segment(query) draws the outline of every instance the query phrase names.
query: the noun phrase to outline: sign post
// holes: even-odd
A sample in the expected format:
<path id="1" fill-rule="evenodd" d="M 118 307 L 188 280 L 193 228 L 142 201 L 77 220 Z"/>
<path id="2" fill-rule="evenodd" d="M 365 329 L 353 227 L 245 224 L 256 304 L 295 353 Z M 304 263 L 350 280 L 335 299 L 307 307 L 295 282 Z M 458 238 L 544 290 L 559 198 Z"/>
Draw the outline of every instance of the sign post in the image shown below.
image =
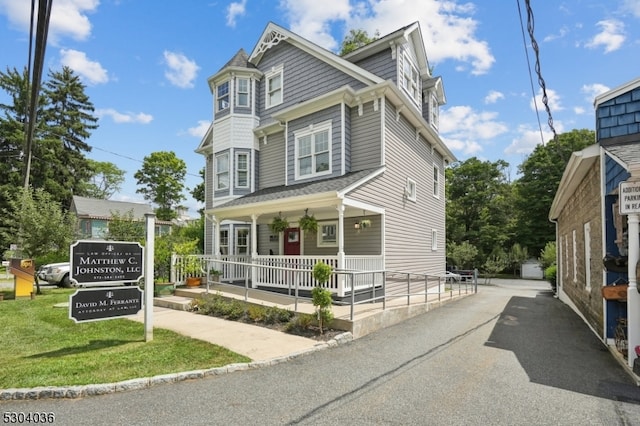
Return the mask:
<path id="1" fill-rule="evenodd" d="M 154 283 L 154 252 L 155 248 L 154 244 L 155 238 L 155 214 L 151 213 L 145 214 L 146 228 L 146 247 L 145 268 L 146 272 L 144 284 L 145 294 L 145 341 L 148 342 L 153 340 L 153 305 Z"/>

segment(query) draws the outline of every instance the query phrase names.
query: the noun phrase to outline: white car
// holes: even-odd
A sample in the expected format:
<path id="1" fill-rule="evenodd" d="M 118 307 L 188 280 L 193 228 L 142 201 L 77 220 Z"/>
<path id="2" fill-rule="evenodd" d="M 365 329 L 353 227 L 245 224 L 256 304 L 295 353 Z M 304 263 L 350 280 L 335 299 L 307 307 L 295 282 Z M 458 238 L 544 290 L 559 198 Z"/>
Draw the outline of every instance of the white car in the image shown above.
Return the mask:
<path id="1" fill-rule="evenodd" d="M 460 282 L 461 280 L 461 275 L 450 271 L 446 271 L 444 277 L 447 283 Z"/>
<path id="2" fill-rule="evenodd" d="M 56 286 L 61 287 L 68 288 L 72 287 L 69 275 L 70 267 L 70 262 L 63 262 L 61 263 L 55 263 L 46 265 L 42 267 L 43 273 L 39 273 L 39 278 L 41 277 L 50 284 L 58 285 Z"/>

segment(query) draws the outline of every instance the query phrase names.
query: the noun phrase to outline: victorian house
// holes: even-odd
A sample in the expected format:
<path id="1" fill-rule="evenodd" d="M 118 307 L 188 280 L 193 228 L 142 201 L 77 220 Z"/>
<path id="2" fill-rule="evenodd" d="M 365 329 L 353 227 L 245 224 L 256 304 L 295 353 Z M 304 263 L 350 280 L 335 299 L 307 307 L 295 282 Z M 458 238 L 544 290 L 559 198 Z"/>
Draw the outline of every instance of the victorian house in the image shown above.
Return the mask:
<path id="1" fill-rule="evenodd" d="M 409 25 L 341 57 L 275 24 L 270 22 L 249 54 L 241 48 L 229 62 L 207 80 L 213 96 L 213 122 L 196 150 L 206 158 L 205 254 L 235 262 L 259 265 L 310 266 L 321 260 L 343 271 L 375 271 L 390 270 L 439 275 L 445 272 L 445 167 L 456 158 L 438 135 L 438 113 L 445 100 L 442 78 L 432 75 L 418 22 Z M 286 277 L 263 270 L 250 276 L 254 287 L 288 286 Z M 226 267 L 223 280 L 240 280 L 242 272 Z M 340 297 L 350 290 L 338 281 L 329 287 Z"/>

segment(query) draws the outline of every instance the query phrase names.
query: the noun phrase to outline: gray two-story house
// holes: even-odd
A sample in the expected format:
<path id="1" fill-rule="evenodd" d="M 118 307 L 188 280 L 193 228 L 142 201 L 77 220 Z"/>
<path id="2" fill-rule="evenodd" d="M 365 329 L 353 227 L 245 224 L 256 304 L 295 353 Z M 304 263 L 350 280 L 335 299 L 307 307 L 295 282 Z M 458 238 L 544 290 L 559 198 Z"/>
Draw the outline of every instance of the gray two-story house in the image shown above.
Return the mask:
<path id="1" fill-rule="evenodd" d="M 229 260 L 246 261 L 255 264 L 311 266 L 321 260 L 340 270 L 359 271 L 388 270 L 437 275 L 445 272 L 445 166 L 456 159 L 438 135 L 438 110 L 445 102 L 442 78 L 432 76 L 418 22 L 407 26 L 341 57 L 275 24 L 268 24 L 250 55 L 242 49 L 208 81 L 214 99 L 213 122 L 196 150 L 206 158 L 205 253 Z M 275 287 L 291 285 L 284 274 L 262 268 L 251 276 L 253 287 Z M 328 288 L 341 297 L 350 291 L 349 284 L 336 279 Z M 316 232 L 300 230 L 300 218 L 311 215 L 317 222 Z M 275 232 L 271 226 L 275 218 L 283 219 L 288 226 Z M 228 269 L 224 272 L 228 280 L 239 279 Z M 357 285 L 367 285 L 363 279 Z"/>

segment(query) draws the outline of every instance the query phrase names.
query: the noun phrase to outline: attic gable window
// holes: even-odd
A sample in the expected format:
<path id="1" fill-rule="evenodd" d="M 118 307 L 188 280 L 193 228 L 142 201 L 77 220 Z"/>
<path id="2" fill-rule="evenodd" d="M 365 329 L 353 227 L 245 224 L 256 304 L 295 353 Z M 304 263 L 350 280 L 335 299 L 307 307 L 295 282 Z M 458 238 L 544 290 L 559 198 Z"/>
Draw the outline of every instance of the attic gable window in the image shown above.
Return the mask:
<path id="1" fill-rule="evenodd" d="M 418 71 L 414 64 L 411 61 L 408 55 L 404 53 L 403 58 L 403 75 L 402 86 L 411 98 L 418 103 L 420 103 L 420 90 L 419 79 L 420 79 Z"/>
<path id="2" fill-rule="evenodd" d="M 312 177 L 331 174 L 331 123 L 327 122 L 319 125 L 312 126 L 302 131 L 295 132 L 295 152 L 296 164 L 295 175 L 296 179 Z"/>
<path id="3" fill-rule="evenodd" d="M 217 102 L 217 111 L 222 111 L 229 108 L 230 104 L 229 103 L 229 80 L 217 86 L 216 92 Z"/>
<path id="4" fill-rule="evenodd" d="M 430 95 L 429 112 L 429 121 L 432 127 L 437 130 L 439 122 L 439 107 L 437 98 L 434 92 Z"/>
<path id="5" fill-rule="evenodd" d="M 270 73 L 265 74 L 265 107 L 268 108 L 275 106 L 283 102 L 283 67 L 274 68 Z"/>

